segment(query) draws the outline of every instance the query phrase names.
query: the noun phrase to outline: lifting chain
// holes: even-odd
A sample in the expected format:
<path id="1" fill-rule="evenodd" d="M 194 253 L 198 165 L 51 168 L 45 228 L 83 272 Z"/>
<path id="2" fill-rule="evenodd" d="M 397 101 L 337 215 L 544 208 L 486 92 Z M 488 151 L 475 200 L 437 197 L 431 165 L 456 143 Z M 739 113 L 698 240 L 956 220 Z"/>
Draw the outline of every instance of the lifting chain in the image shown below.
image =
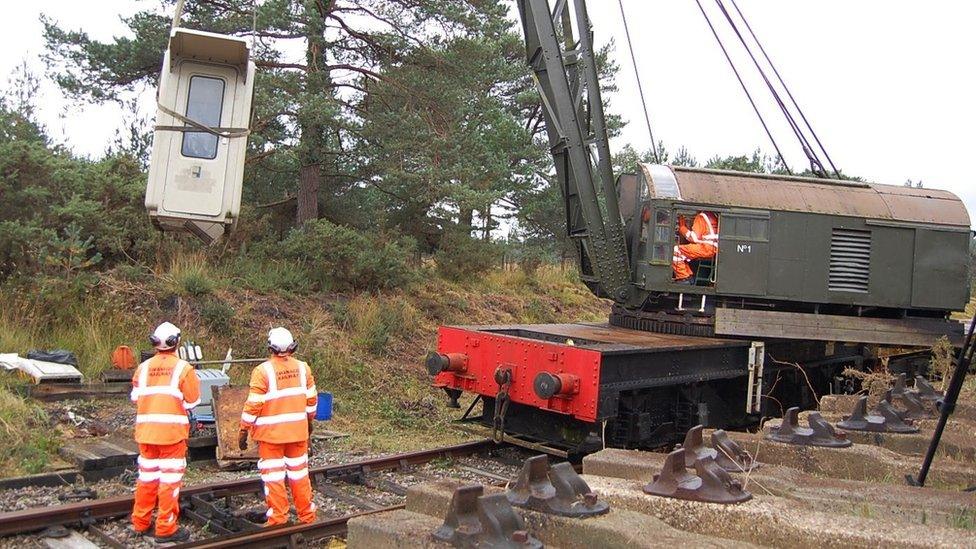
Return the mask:
<path id="1" fill-rule="evenodd" d="M 509 391 L 512 381 L 512 370 L 508 368 L 498 368 L 495 372 L 495 380 L 499 387 L 498 393 L 496 394 L 491 439 L 497 443 L 503 442 L 504 432 L 505 416 L 507 412 L 510 401 Z"/>

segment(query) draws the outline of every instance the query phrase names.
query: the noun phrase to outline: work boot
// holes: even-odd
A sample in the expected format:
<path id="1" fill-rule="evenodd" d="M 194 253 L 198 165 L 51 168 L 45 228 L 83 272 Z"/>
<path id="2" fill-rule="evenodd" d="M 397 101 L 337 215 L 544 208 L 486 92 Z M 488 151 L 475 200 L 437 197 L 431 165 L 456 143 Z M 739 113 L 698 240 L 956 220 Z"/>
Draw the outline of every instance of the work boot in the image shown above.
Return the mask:
<path id="1" fill-rule="evenodd" d="M 155 537 L 155 541 L 160 544 L 165 543 L 175 543 L 187 541 L 189 539 L 190 535 L 189 531 L 182 527 L 179 527 L 175 532 L 167 536 L 162 537 L 157 535 Z"/>
<path id="2" fill-rule="evenodd" d="M 133 537 L 140 537 L 145 536 L 149 534 L 149 528 L 144 529 L 140 530 L 135 528 L 133 525 L 129 525 L 126 529 L 127 534 Z"/>

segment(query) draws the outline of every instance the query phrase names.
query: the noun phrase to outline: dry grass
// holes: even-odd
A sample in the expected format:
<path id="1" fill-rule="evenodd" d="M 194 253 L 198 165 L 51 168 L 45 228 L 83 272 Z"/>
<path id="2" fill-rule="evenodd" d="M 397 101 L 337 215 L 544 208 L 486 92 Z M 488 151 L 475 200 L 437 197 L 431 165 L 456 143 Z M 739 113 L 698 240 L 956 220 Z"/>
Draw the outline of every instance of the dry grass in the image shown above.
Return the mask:
<path id="1" fill-rule="evenodd" d="M 41 407 L 18 396 L 5 387 L 0 387 L 0 432 L 4 441 L 4 450 L 0 455 L 0 476 L 13 476 L 36 473 L 44 469 L 58 446 L 57 436 L 53 434 L 49 428 L 47 416 Z"/>
<path id="2" fill-rule="evenodd" d="M 267 329 L 280 324 L 291 328 L 300 344 L 298 355 L 313 367 L 319 389 L 334 393 L 335 415 L 329 428 L 354 434 L 341 443 L 349 448 L 383 452 L 458 442 L 466 437 L 450 427 L 458 411 L 447 409 L 445 394 L 430 387 L 430 380 L 422 364 L 424 355 L 436 345 L 437 327 L 443 324 L 495 324 L 541 322 L 606 321 L 609 305 L 593 297 L 572 272 L 544 266 L 531 276 L 520 270 L 490 272 L 478 279 L 462 283 L 444 281 L 430 272 L 409 289 L 379 293 L 313 294 L 297 295 L 287 288 L 274 292 L 275 279 L 291 280 L 294 273 L 275 270 L 245 281 L 240 266 L 213 267 L 201 253 L 175 254 L 155 268 L 132 272 L 104 272 L 97 291 L 84 300 L 64 305 L 72 310 L 58 320 L 35 313 L 35 303 L 0 287 L 0 352 L 24 352 L 30 348 L 66 348 L 78 354 L 81 370 L 91 377 L 107 367 L 112 349 L 121 344 L 144 348 L 146 333 L 163 318 L 178 323 L 185 335 L 203 346 L 208 358 L 221 358 L 230 346 L 237 357 L 264 355 Z M 251 366 L 235 366 L 230 373 L 234 383 L 247 383 Z M 217 329 L 207 318 L 216 307 L 231 313 Z"/>

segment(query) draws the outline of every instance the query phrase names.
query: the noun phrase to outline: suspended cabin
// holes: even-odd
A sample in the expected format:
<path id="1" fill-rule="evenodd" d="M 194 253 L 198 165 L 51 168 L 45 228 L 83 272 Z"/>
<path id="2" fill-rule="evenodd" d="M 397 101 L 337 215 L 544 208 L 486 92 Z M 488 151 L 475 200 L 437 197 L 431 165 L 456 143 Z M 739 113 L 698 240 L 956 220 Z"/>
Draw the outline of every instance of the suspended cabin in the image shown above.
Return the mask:
<path id="1" fill-rule="evenodd" d="M 950 312 L 963 310 L 970 296 L 969 254 L 971 238 L 970 219 L 963 203 L 952 192 L 857 182 L 674 167 L 644 164 L 638 174 L 619 178 L 618 191 L 626 226 L 634 282 L 641 292 L 639 307 L 615 307 L 612 323 L 635 328 L 691 334 L 854 341 L 885 344 L 927 345 L 943 334 L 960 335 L 961 324 L 947 321 Z M 719 249 L 714 259 L 692 262 L 693 285 L 676 285 L 672 275 L 673 249 L 682 239 L 676 232 L 678 215 L 690 220 L 701 211 L 714 213 L 719 227 Z"/>
<path id="2" fill-rule="evenodd" d="M 157 95 L 158 105 L 145 204 L 151 221 L 162 230 L 190 232 L 208 243 L 215 241 L 236 223 L 240 208 L 244 164 L 255 72 L 248 43 L 241 38 L 176 27 L 170 34 L 169 45 L 164 57 Z"/>

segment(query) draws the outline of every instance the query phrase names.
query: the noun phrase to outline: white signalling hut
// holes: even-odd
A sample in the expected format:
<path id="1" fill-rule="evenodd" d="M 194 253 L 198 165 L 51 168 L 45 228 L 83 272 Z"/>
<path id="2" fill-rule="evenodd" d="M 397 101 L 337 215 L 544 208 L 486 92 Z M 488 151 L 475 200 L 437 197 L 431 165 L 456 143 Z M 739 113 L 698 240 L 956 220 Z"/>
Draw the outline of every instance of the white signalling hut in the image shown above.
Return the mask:
<path id="1" fill-rule="evenodd" d="M 145 204 L 150 218 L 161 230 L 190 232 L 208 243 L 214 242 L 235 225 L 240 211 L 243 174 L 255 72 L 248 43 L 242 38 L 176 27 L 171 32 L 168 48 L 165 54 L 157 94 L 158 105 Z"/>

